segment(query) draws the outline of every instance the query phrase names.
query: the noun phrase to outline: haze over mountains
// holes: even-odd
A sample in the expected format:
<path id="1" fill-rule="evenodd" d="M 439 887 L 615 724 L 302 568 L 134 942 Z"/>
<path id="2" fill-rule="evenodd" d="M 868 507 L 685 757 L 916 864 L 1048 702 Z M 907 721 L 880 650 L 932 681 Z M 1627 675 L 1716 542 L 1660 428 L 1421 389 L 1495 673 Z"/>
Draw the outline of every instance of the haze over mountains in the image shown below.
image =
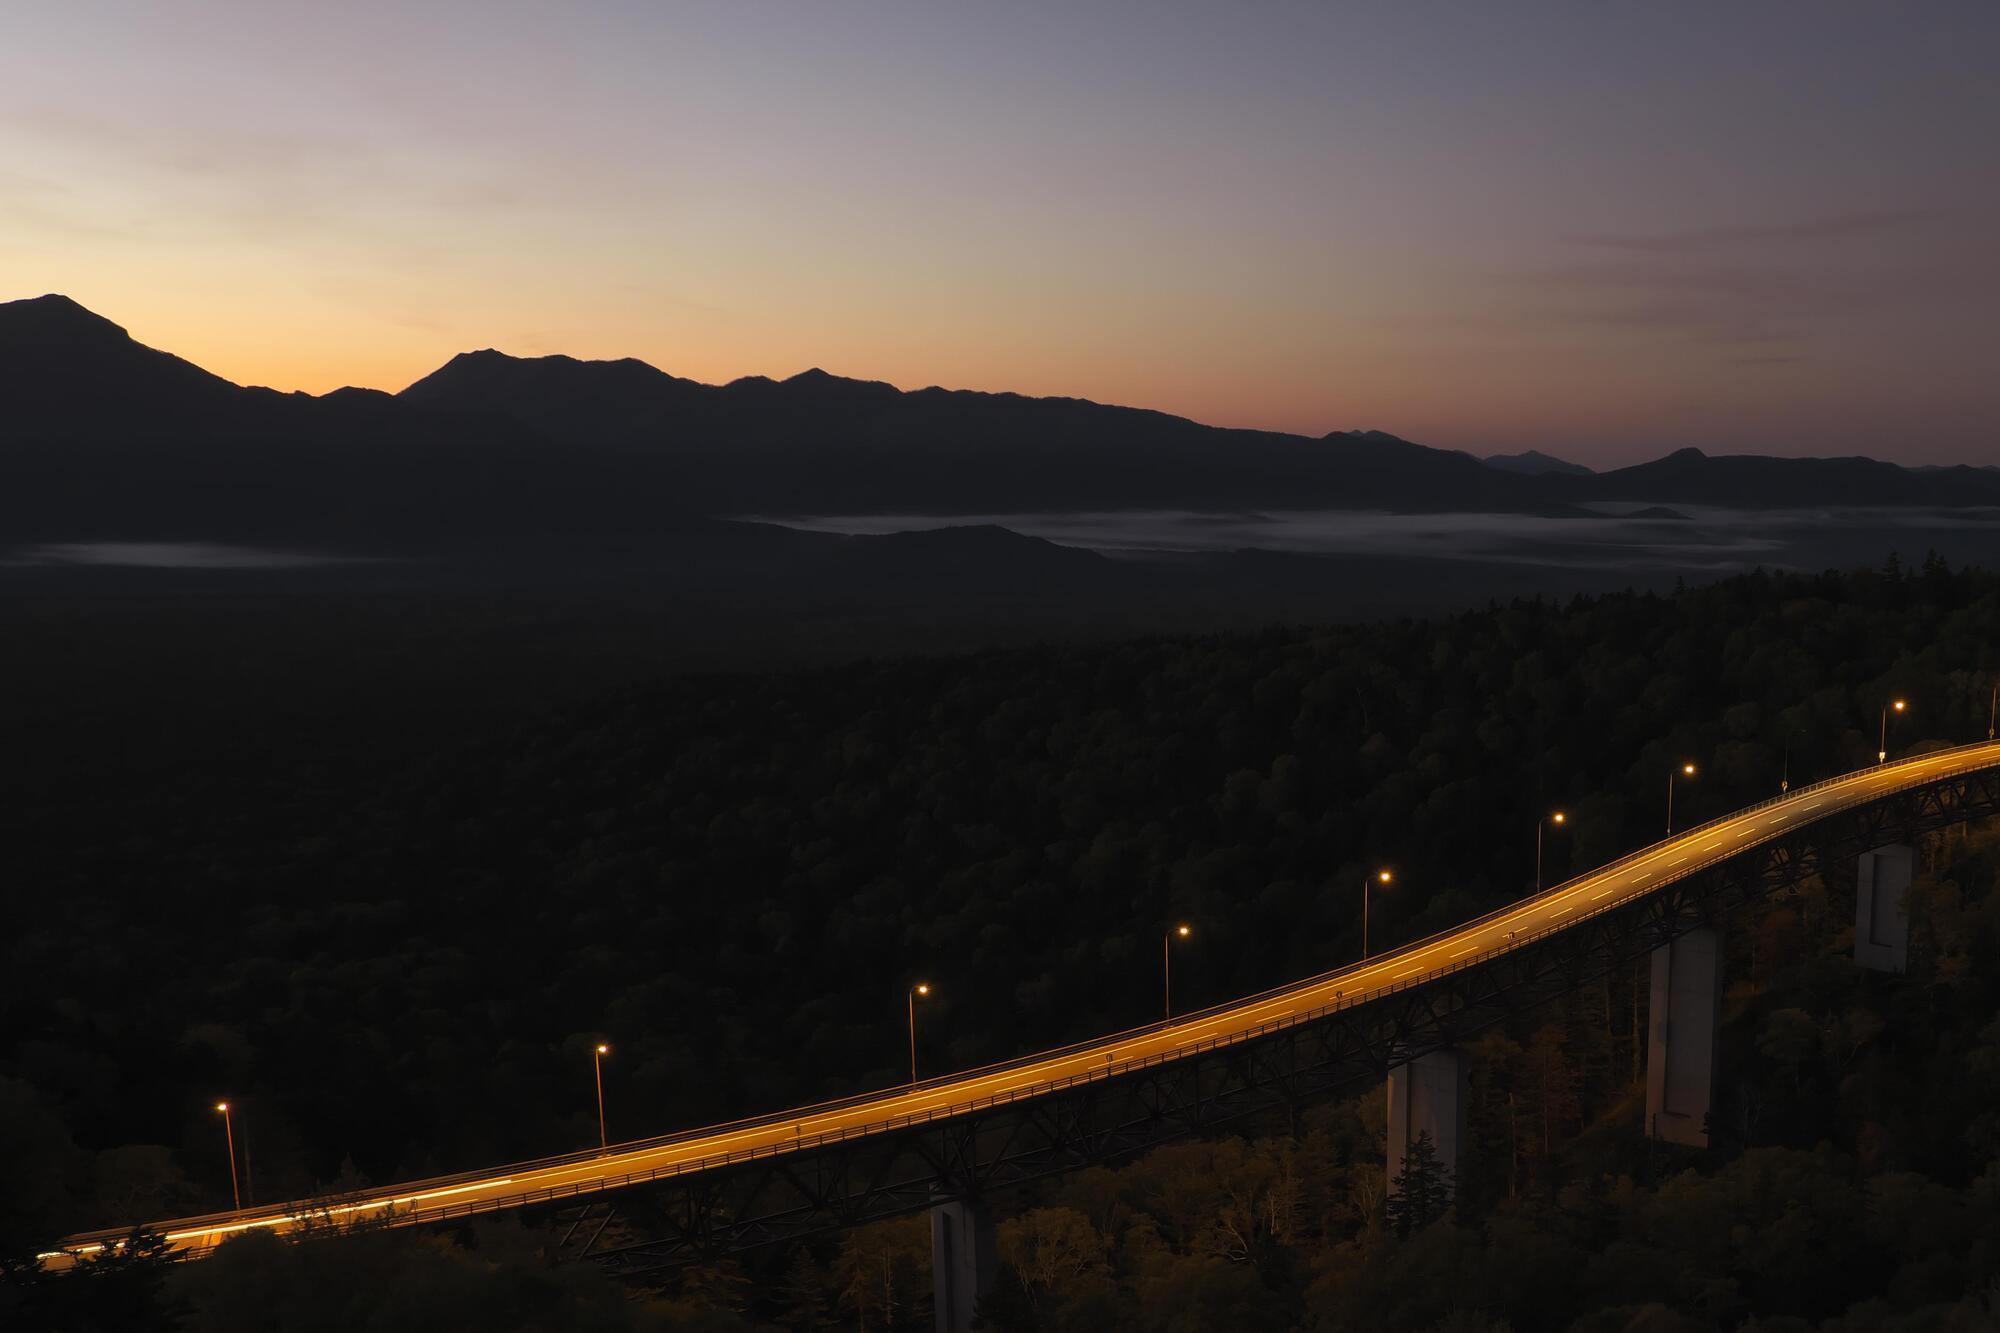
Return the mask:
<path id="1" fill-rule="evenodd" d="M 239 386 L 131 339 L 122 328 L 58 295 L 0 305 L 0 541 L 179 538 L 391 542 L 476 537 L 646 536 L 711 517 L 746 514 L 949 514 L 1161 509 L 1225 512 L 1262 509 L 1563 514 L 1597 501 L 1777 508 L 1816 506 L 2000 506 L 2000 473 L 1972 468 L 1913 469 L 1865 458 L 1711 457 L 1694 448 L 1601 475 L 1536 453 L 1484 461 L 1371 430 L 1310 437 L 1208 426 L 1160 413 L 1078 400 L 926 388 L 912 391 L 810 371 L 779 382 L 755 376 L 716 387 L 678 378 L 640 362 L 511 357 L 492 350 L 462 354 L 398 394 L 348 388 L 317 397 Z"/>

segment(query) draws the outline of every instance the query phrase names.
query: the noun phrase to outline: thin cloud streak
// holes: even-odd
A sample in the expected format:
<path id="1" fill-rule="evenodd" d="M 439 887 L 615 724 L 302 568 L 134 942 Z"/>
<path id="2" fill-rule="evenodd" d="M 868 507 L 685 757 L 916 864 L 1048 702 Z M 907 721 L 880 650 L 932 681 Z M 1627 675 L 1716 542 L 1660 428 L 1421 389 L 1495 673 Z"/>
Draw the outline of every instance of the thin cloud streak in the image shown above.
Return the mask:
<path id="1" fill-rule="evenodd" d="M 1862 236 L 1875 236 L 1925 224 L 1947 216 L 1940 208 L 1850 212 L 1773 225 L 1718 226 L 1647 235 L 1594 234 L 1569 237 L 1572 243 L 1649 254 L 1698 254 L 1745 244 L 1794 243 Z"/>

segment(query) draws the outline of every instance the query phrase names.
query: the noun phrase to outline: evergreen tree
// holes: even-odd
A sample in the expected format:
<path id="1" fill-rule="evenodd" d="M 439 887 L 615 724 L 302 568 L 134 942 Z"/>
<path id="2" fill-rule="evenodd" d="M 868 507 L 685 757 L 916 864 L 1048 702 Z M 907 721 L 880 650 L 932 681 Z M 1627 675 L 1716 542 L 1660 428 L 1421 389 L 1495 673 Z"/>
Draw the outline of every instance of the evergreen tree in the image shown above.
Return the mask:
<path id="1" fill-rule="evenodd" d="M 1389 1225 L 1398 1237 L 1406 1237 L 1442 1218 L 1451 1207 L 1455 1190 L 1453 1173 L 1439 1158 L 1429 1133 L 1425 1130 L 1412 1141 L 1392 1182 L 1393 1188 L 1385 1206 Z"/>

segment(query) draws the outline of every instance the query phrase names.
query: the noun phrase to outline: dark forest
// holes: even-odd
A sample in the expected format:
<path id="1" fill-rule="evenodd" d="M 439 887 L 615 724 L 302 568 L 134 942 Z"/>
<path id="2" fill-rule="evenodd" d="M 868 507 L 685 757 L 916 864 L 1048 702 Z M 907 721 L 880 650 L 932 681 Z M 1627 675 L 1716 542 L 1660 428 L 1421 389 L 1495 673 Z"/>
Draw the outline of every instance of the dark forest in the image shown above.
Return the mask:
<path id="1" fill-rule="evenodd" d="M 226 1205 L 227 1171 L 210 1104 L 225 1093 L 241 1108 L 250 1190 L 261 1201 L 571 1149 L 593 1139 L 589 1046 L 615 1040 L 606 1086 L 614 1138 L 649 1135 L 897 1081 L 902 992 L 919 975 L 937 987 L 919 1032 L 926 1066 L 957 1069 L 1156 1018 L 1161 923 L 1195 923 L 1174 984 L 1194 1007 L 1351 961 L 1365 873 L 1393 864 L 1397 885 L 1373 902 L 1376 947 L 1431 932 L 1529 891 L 1537 820 L 1559 806 L 1570 819 L 1545 850 L 1550 883 L 1659 836 L 1668 768 L 1699 760 L 1676 817 L 1688 823 L 1874 759 L 1876 712 L 1891 692 L 1911 702 L 1889 740 L 1899 754 L 1985 735 L 1999 654 L 2000 578 L 1930 563 L 1848 575 L 1750 576 L 1672 594 L 1516 603 L 1437 620 L 1061 646 L 663 681 L 604 703 L 419 730 L 347 715 L 318 727 L 134 729 L 24 752 L 5 804 L 17 884 L 0 972 L 0 1134 L 11 1182 L 0 1236 L 15 1257 L 70 1229 Z M 1864 976 L 1844 963 L 1843 909 L 1823 896 L 1773 903 L 1732 935 L 1725 1118 L 1708 1155 L 1648 1147 L 1637 1131 L 1637 981 L 1583 990 L 1532 1030 L 1493 1033 L 1475 1055 L 1474 1147 L 1447 1214 L 1385 1215 L 1379 1088 L 1239 1139 L 1184 1145 L 1009 1202 L 995 1327 L 1811 1328 L 1976 1327 L 2000 1253 L 1999 1072 L 2000 902 L 1987 835 L 1927 847 L 1910 977 Z M 302 1292 L 372 1274 L 411 1301 L 498 1264 L 521 1289 L 483 1327 L 628 1326 L 925 1327 L 927 1235 L 919 1218 L 684 1279 L 640 1305 L 535 1263 L 537 1237 L 488 1226 L 468 1245 L 366 1238 L 255 1254 L 260 1237 L 164 1278 L 135 1261 L 91 1281 L 107 1302 L 183 1310 L 192 1328 L 320 1328 Z M 287 1323 L 245 1323 L 216 1275 L 238 1265 L 290 1267 Z M 41 1300 L 25 1268 L 9 1300 Z"/>

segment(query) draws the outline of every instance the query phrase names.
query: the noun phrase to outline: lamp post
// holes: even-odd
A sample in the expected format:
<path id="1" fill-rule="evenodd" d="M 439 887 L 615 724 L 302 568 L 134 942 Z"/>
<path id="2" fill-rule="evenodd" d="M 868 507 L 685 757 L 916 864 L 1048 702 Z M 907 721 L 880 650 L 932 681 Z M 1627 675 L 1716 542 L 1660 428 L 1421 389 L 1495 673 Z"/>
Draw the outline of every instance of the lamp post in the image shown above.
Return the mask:
<path id="1" fill-rule="evenodd" d="M 1667 801 L 1667 835 L 1671 837 L 1673 825 L 1673 801 L 1676 782 L 1680 776 L 1693 777 L 1696 772 L 1696 767 L 1692 762 L 1681 765 L 1678 769 L 1670 770 L 1669 777 Z"/>
<path id="2" fill-rule="evenodd" d="M 1886 731 L 1888 719 L 1891 713 L 1901 714 L 1906 708 L 1906 701 L 1898 698 L 1885 705 L 1881 713 L 1881 722 L 1878 743 L 1878 763 L 1886 762 Z"/>
<path id="3" fill-rule="evenodd" d="M 910 989 L 907 995 L 909 1044 L 911 1073 L 910 1081 L 913 1085 L 917 1080 L 917 1064 L 914 1005 L 917 998 L 929 996 L 930 988 L 927 983 L 919 982 Z"/>
<path id="4" fill-rule="evenodd" d="M 223 1116 L 225 1124 L 225 1133 L 229 1162 L 233 1201 L 235 1210 L 241 1211 L 242 1205 L 233 1137 L 233 1122 L 230 1104 L 226 1101 L 216 1103 L 215 1110 Z"/>
<path id="5" fill-rule="evenodd" d="M 1369 943 L 1369 907 L 1370 891 L 1375 883 L 1387 884 L 1393 881 L 1392 871 L 1382 868 L 1373 876 L 1364 878 L 1363 904 L 1364 908 L 1363 921 L 1363 951 L 1362 956 L 1364 960 L 1370 956 Z"/>
<path id="6" fill-rule="evenodd" d="M 1183 922 L 1163 934 L 1163 968 L 1164 1018 L 1171 1019 L 1172 1013 L 1171 964 L 1171 945 L 1175 939 L 1188 939 L 1191 934 L 1191 927 Z"/>
<path id="7" fill-rule="evenodd" d="M 2000 720 L 2000 680 L 1996 680 L 1993 686 L 1989 704 L 1989 725 L 1987 738 L 1990 742 L 1995 738 L 1996 728 L 1996 720 Z"/>
<path id="8" fill-rule="evenodd" d="M 1543 831 L 1547 824 L 1562 826 L 1566 824 L 1566 814 L 1559 810 L 1553 812 L 1544 820 L 1538 820 L 1536 839 L 1536 865 L 1534 891 L 1540 893 L 1543 882 Z"/>
<path id="9" fill-rule="evenodd" d="M 610 1052 L 609 1044 L 599 1043 L 594 1046 L 593 1056 L 598 1115 L 600 1130 L 600 1150 L 608 1148 L 602 1077 L 602 1058 Z"/>

